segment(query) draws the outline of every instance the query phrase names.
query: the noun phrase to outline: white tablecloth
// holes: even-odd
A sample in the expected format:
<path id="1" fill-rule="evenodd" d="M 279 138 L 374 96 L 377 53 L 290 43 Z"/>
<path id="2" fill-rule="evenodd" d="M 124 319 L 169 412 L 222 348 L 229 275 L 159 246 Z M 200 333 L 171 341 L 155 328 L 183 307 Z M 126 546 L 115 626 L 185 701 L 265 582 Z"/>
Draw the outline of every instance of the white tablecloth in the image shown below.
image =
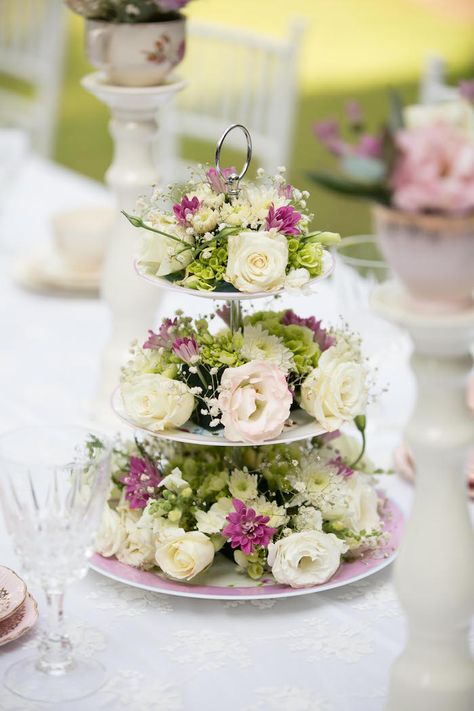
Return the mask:
<path id="1" fill-rule="evenodd" d="M 66 605 L 72 637 L 81 655 L 93 655 L 103 660 L 109 671 L 109 680 L 103 691 L 93 697 L 61 708 L 86 710 L 99 708 L 155 711 L 380 711 L 384 704 L 390 666 L 404 645 L 405 623 L 394 592 L 390 568 L 362 581 L 333 591 L 293 599 L 246 602 L 189 600 L 140 591 L 111 581 L 93 572 L 67 592 Z M 12 190 L 0 221 L 1 280 L 0 285 L 0 431 L 27 424 L 85 421 L 96 385 L 100 353 L 108 333 L 108 315 L 105 306 L 95 299 L 73 299 L 36 295 L 17 288 L 10 276 L 15 258 L 51 237 L 47 218 L 54 211 L 108 200 L 103 187 L 38 159 L 30 159 Z M 404 351 L 394 375 L 396 385 L 390 408 L 398 412 L 398 425 L 408 413 L 413 394 Z M 324 316 L 338 315 L 333 286 L 325 284 L 309 304 L 298 300 L 299 310 Z M 372 427 L 372 450 L 388 464 L 398 430 Z M 18 642 L 0 649 L 0 675 L 6 666 L 35 647 L 35 633 L 30 633 Z M 4 711 L 57 708 L 50 705 L 27 703 L 0 687 L 0 709 Z M 407 510 L 411 500 L 411 487 L 394 477 L 386 477 L 386 491 Z M 0 563 L 18 567 L 8 541 L 0 528 Z M 161 304 L 163 313 L 178 305 L 166 300 Z M 179 305 L 195 312 L 197 299 Z M 35 591 L 42 608 L 41 592 Z"/>

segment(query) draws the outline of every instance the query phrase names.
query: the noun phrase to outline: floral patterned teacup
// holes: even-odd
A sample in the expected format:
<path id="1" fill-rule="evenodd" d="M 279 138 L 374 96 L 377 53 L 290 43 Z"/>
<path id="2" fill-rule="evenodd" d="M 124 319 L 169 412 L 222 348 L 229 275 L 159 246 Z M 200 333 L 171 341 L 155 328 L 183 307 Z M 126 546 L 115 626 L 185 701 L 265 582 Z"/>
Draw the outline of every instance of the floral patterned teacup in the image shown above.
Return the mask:
<path id="1" fill-rule="evenodd" d="M 86 24 L 86 48 L 89 59 L 93 66 L 104 71 L 108 82 L 117 85 L 133 87 L 155 86 L 163 84 L 171 70 L 182 60 L 185 50 L 185 17 L 179 19 L 163 22 L 128 24 L 88 20 Z"/>

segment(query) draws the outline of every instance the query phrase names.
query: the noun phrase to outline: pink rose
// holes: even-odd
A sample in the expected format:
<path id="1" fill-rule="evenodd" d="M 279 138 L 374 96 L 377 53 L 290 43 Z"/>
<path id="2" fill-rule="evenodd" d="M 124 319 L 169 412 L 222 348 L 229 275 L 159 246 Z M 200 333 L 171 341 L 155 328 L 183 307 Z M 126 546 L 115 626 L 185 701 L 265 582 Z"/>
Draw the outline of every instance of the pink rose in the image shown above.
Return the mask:
<path id="1" fill-rule="evenodd" d="M 474 145 L 458 128 L 441 122 L 400 131 L 396 135 L 396 144 L 400 152 L 391 180 L 393 191 L 393 204 L 400 209 L 410 212 L 432 211 L 450 213 L 464 213 L 474 209 Z"/>
<path id="2" fill-rule="evenodd" d="M 280 434 L 289 415 L 293 399 L 284 374 L 278 366 L 265 360 L 254 360 L 238 367 L 225 369 L 221 381 L 221 391 L 217 402 L 222 413 L 222 422 L 225 428 L 225 436 L 232 441 L 241 440 L 255 444 L 259 444 Z"/>

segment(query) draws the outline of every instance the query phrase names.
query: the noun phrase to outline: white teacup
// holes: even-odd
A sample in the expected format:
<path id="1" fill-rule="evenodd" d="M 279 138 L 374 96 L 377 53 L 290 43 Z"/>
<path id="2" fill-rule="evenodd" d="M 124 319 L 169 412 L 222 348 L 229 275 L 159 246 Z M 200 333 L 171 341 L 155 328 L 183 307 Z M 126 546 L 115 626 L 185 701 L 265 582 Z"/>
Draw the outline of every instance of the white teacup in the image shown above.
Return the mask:
<path id="1" fill-rule="evenodd" d="M 70 269 L 83 272 L 96 272 L 101 268 L 105 255 L 108 240 L 112 230 L 116 214 L 113 209 L 102 207 L 77 208 L 76 209 L 55 214 L 52 218 L 53 236 L 54 244 L 57 252 L 63 261 Z"/>
<path id="2" fill-rule="evenodd" d="M 181 17 L 175 20 L 160 22 L 130 24 L 88 20 L 86 24 L 86 49 L 89 59 L 93 66 L 105 72 L 107 81 L 112 84 L 133 87 L 155 86 L 163 83 L 170 72 L 183 58 L 185 51 L 185 18 Z"/>

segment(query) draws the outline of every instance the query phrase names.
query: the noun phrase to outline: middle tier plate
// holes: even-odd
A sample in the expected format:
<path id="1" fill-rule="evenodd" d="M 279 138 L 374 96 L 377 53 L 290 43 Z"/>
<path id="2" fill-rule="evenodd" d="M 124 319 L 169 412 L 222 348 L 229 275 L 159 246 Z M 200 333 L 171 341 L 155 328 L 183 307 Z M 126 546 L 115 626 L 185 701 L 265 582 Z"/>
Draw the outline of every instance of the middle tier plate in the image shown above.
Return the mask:
<path id="1" fill-rule="evenodd" d="M 253 443 L 241 441 L 231 441 L 225 438 L 222 429 L 212 433 L 190 421 L 179 428 L 156 432 L 147 427 L 141 426 L 129 419 L 124 409 L 120 392 L 120 388 L 116 388 L 112 397 L 112 408 L 119 418 L 133 428 L 160 439 L 192 444 L 233 447 L 238 446 L 254 446 Z M 288 443 L 311 438 L 326 433 L 325 429 L 318 424 L 315 420 L 301 409 L 291 412 L 290 419 L 279 436 L 273 439 L 266 440 L 260 445 L 270 445 Z"/>
<path id="2" fill-rule="evenodd" d="M 246 300 L 266 298 L 278 295 L 288 290 L 283 287 L 274 291 L 261 291 L 253 293 L 249 293 L 238 291 L 208 291 L 192 289 L 178 285 L 170 281 L 163 277 L 159 277 L 151 274 L 137 259 L 134 264 L 137 274 L 144 279 L 163 289 L 171 291 L 184 293 L 202 298 L 216 300 Z M 335 267 L 335 259 L 329 251 L 325 250 L 323 257 L 323 270 L 322 274 L 308 281 L 303 288 L 308 290 L 317 283 L 331 275 Z"/>

